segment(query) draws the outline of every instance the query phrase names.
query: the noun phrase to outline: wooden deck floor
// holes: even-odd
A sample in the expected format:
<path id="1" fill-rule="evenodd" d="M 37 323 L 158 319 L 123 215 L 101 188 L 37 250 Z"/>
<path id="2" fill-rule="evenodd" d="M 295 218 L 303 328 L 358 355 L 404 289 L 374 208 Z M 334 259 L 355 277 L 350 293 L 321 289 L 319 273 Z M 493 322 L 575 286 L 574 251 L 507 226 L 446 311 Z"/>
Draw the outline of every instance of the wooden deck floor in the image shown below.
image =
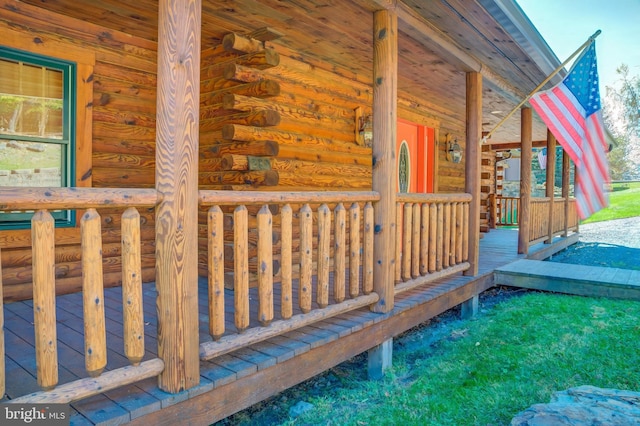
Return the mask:
<path id="1" fill-rule="evenodd" d="M 158 389 L 154 378 L 73 403 L 71 424 L 118 424 L 131 421 L 147 424 L 174 424 L 184 420 L 184 410 L 190 412 L 190 418 L 196 424 L 208 424 L 315 375 L 457 305 L 492 286 L 494 269 L 523 257 L 517 255 L 517 230 L 500 230 L 486 234 L 480 243 L 480 273 L 477 277 L 452 276 L 397 295 L 395 309 L 387 314 L 375 314 L 364 308 L 331 318 L 214 359 L 201 362 L 201 376 L 199 386 L 177 394 L 169 394 Z M 30 301 L 5 304 L 5 330 L 7 377 L 7 395 L 9 399 L 37 391 L 33 323 L 33 307 Z M 60 384 L 87 376 L 84 368 L 83 345 L 82 294 L 73 294 L 57 297 L 59 369 Z M 115 369 L 130 364 L 123 354 L 123 334 L 121 293 L 119 288 L 105 290 L 105 305 L 107 316 L 108 369 Z M 157 349 L 157 324 L 154 287 L 153 283 L 144 285 L 145 333 L 146 359 L 155 358 Z M 200 282 L 200 341 L 208 340 L 206 280 Z M 549 244 L 531 248 L 531 253 L 549 249 Z M 561 249 L 565 240 L 559 240 L 556 246 Z M 232 333 L 234 329 L 231 322 L 229 326 Z M 221 392 L 209 392 L 218 388 Z"/>

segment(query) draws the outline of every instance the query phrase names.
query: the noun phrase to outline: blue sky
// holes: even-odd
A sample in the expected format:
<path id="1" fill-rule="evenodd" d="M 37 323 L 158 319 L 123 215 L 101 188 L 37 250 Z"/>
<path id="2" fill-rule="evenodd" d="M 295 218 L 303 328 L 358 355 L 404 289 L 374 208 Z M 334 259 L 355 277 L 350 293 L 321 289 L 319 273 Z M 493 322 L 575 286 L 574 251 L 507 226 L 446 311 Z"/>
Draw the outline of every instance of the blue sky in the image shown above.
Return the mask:
<path id="1" fill-rule="evenodd" d="M 623 63 L 629 66 L 630 76 L 640 75 L 640 0 L 516 0 L 554 52 L 561 62 L 567 58 L 598 29 L 603 30 L 596 40 L 601 95 L 605 93 L 605 86 L 615 86 L 618 79 L 616 68 Z"/>

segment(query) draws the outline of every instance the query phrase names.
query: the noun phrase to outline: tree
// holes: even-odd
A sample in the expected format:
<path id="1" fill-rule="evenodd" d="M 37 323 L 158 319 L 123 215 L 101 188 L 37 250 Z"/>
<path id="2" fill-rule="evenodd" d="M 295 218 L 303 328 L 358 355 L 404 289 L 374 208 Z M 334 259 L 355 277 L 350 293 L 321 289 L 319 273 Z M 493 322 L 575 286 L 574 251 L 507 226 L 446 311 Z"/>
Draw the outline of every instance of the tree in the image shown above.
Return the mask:
<path id="1" fill-rule="evenodd" d="M 635 179 L 640 178 L 640 76 L 630 76 L 628 65 L 622 64 L 617 70 L 621 84 L 619 89 L 607 86 L 604 113 L 604 118 L 608 128 L 612 131 L 616 144 L 608 156 L 611 175 L 612 180 Z"/>

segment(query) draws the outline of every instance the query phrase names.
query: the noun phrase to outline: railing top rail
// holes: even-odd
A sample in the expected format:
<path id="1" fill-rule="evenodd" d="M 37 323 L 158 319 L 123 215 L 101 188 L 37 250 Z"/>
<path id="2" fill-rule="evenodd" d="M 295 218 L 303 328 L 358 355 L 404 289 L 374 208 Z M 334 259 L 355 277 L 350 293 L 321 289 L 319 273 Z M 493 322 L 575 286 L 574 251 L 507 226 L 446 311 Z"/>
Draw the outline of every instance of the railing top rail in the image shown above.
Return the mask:
<path id="1" fill-rule="evenodd" d="M 126 207 L 130 206 L 145 207 L 154 207 L 159 201 L 161 197 L 155 189 L 107 188 L 80 188 L 74 187 L 68 188 L 46 187 L 2 187 L 0 191 L 0 210 L 77 209 L 108 207 Z"/>
<path id="2" fill-rule="evenodd" d="M 371 191 L 340 191 L 304 192 L 238 191 L 199 190 L 199 201 L 200 205 L 234 205 L 241 204 L 245 205 L 260 204 L 315 203 L 348 202 L 357 202 L 378 201 L 380 197 L 379 193 Z"/>
<path id="3" fill-rule="evenodd" d="M 467 193 L 397 193 L 397 202 L 422 203 L 453 202 L 470 202 L 472 199 L 472 195 Z"/>

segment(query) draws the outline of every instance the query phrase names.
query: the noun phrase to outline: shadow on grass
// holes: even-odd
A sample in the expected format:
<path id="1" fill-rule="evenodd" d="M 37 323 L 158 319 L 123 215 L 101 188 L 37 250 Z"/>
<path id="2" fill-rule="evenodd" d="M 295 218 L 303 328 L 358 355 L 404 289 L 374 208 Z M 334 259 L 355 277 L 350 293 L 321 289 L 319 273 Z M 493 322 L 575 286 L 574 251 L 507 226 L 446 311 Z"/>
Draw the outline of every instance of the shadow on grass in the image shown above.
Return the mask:
<path id="1" fill-rule="evenodd" d="M 625 269 L 640 270 L 640 249 L 624 246 L 599 242 L 587 243 L 580 242 L 558 253 L 548 260 L 554 262 L 574 264 L 618 268 Z"/>

